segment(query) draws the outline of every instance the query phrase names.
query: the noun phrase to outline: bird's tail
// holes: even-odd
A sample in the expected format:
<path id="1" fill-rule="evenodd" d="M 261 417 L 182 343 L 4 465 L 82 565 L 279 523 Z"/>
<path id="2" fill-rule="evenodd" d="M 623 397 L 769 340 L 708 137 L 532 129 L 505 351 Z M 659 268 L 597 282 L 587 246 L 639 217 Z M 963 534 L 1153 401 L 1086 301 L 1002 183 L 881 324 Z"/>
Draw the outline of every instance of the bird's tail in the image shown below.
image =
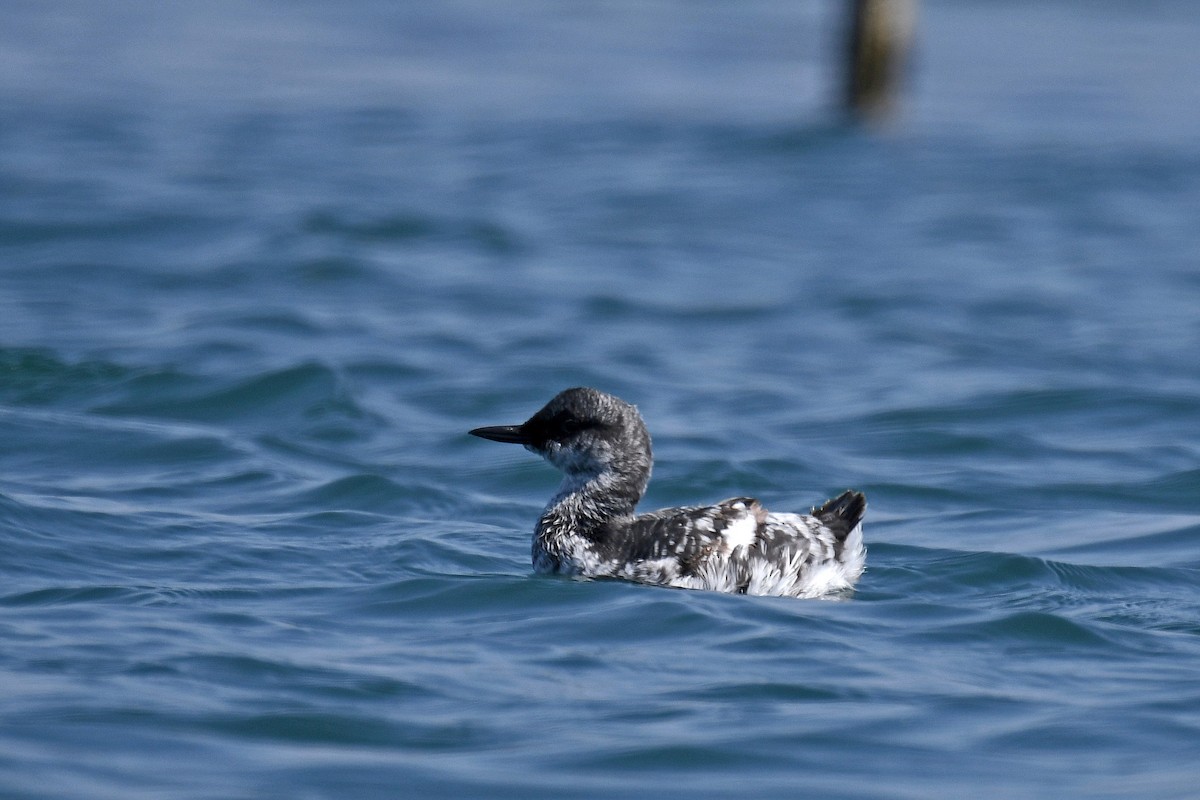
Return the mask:
<path id="1" fill-rule="evenodd" d="M 832 532 L 839 543 L 844 542 L 849 535 L 862 521 L 866 508 L 866 498 L 861 492 L 850 490 L 812 510 L 813 516 Z"/>

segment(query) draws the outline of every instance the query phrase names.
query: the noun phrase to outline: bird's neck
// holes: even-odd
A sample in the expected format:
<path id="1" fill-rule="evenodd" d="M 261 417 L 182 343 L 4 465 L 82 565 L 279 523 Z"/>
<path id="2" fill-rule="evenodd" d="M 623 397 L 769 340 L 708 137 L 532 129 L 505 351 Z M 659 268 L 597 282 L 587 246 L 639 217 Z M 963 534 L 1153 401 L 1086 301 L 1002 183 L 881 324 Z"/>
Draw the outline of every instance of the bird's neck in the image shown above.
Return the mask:
<path id="1" fill-rule="evenodd" d="M 591 540 L 613 520 L 632 516 L 637 503 L 644 492 L 648 476 L 628 475 L 610 469 L 595 473 L 571 473 L 566 475 L 558 491 L 545 508 L 538 525 L 538 537 L 547 540 L 560 539 L 571 536 L 581 536 Z"/>

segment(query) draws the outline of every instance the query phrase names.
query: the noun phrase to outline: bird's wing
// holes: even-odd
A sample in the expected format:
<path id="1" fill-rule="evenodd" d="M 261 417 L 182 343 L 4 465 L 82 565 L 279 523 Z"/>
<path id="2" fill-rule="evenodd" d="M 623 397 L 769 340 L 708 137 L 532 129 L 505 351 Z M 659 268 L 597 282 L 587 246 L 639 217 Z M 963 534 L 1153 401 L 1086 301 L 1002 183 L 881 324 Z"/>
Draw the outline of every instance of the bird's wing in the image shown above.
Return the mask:
<path id="1" fill-rule="evenodd" d="M 711 506 L 673 508 L 642 515 L 613 531 L 608 543 L 618 557 L 627 562 L 651 561 L 668 558 L 677 559 L 682 575 L 694 572 L 698 565 L 714 555 L 729 556 L 742 549 L 743 554 L 756 545 L 768 515 L 754 498 L 733 498 Z"/>

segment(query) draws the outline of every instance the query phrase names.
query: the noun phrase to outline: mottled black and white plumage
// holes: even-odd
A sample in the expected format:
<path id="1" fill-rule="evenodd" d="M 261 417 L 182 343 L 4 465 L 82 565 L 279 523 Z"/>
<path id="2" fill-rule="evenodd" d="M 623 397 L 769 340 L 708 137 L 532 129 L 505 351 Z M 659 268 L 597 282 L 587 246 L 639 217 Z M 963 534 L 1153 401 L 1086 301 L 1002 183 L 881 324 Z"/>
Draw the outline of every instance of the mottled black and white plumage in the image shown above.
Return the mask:
<path id="1" fill-rule="evenodd" d="M 754 498 L 733 498 L 711 506 L 681 507 L 636 516 L 635 507 L 645 492 L 652 468 L 651 439 L 635 406 L 591 387 L 564 390 L 522 425 L 477 428 L 469 433 L 495 441 L 517 443 L 540 455 L 564 473 L 564 480 L 537 523 L 531 552 L 536 571 L 623 579 L 652 584 L 746 594 L 821 597 L 849 591 L 864 570 L 865 556 L 861 527 L 866 503 L 862 493 L 848 491 L 806 514 L 768 513 Z"/>

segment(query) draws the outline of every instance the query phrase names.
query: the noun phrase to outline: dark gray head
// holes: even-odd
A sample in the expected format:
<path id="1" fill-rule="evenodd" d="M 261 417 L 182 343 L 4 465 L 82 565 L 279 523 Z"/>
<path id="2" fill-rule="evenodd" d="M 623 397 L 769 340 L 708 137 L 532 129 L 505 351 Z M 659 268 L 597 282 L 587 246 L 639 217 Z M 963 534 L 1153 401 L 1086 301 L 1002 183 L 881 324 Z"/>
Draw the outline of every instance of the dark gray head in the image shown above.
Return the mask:
<path id="1" fill-rule="evenodd" d="M 562 391 L 522 425 L 485 427 L 472 430 L 470 434 L 495 441 L 517 443 L 538 454 L 569 476 L 588 478 L 608 473 L 636 486 L 638 497 L 644 491 L 651 469 L 651 440 L 640 414 L 634 406 L 614 396 L 591 388 L 579 387 Z"/>

